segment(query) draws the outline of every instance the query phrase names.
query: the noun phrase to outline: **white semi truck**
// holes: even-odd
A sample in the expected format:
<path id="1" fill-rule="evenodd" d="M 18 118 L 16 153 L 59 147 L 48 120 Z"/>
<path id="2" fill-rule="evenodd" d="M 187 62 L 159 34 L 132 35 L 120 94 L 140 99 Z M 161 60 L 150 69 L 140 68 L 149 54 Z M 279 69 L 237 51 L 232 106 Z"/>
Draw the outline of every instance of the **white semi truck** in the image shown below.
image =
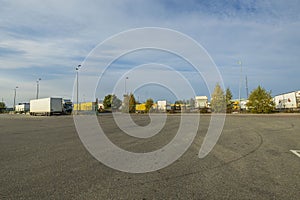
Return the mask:
<path id="1" fill-rule="evenodd" d="M 283 94 L 278 95 L 274 97 L 275 106 L 277 110 L 293 110 L 295 111 L 300 110 L 300 91 L 293 91 L 295 92 L 291 92 Z"/>
<path id="2" fill-rule="evenodd" d="M 30 114 L 33 115 L 45 115 L 49 116 L 55 114 L 64 114 L 64 109 L 63 100 L 62 98 L 48 97 L 50 98 L 46 98 L 30 100 Z"/>
<path id="3" fill-rule="evenodd" d="M 28 103 L 19 103 L 19 104 L 15 106 L 15 112 L 18 113 L 27 113 L 30 109 L 30 104 Z"/>
<path id="4" fill-rule="evenodd" d="M 204 108 L 208 108 L 208 97 L 206 96 L 196 96 L 195 99 L 195 108 L 201 109 Z"/>

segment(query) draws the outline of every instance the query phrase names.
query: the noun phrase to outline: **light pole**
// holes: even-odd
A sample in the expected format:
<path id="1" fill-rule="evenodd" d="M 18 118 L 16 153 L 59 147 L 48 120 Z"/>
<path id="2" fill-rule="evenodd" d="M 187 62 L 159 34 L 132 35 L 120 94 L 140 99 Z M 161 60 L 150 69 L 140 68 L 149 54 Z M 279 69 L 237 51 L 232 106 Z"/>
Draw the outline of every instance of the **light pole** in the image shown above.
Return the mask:
<path id="1" fill-rule="evenodd" d="M 249 98 L 248 85 L 248 80 L 246 75 L 246 90 L 247 100 Z"/>
<path id="2" fill-rule="evenodd" d="M 41 79 L 40 77 L 36 82 L 37 84 L 37 88 L 36 99 L 38 99 L 39 93 L 39 83 Z"/>
<path id="3" fill-rule="evenodd" d="M 77 103 L 77 108 L 76 106 L 77 110 L 77 114 L 78 114 L 79 106 L 79 99 L 78 101 L 79 95 L 79 73 L 78 73 L 81 66 L 80 63 L 76 68 L 76 72 L 77 84 L 77 88 L 76 86 L 77 90 L 77 101 L 76 99 Z"/>
<path id="4" fill-rule="evenodd" d="M 16 99 L 16 91 L 18 87 L 17 85 L 14 89 L 14 100 L 13 109 L 15 112 Z"/>
<path id="5" fill-rule="evenodd" d="M 239 61 L 238 63 L 240 66 L 240 74 L 239 89 L 239 104 L 241 110 L 241 89 L 242 75 L 242 61 Z"/>
<path id="6" fill-rule="evenodd" d="M 130 79 L 127 77 L 126 76 L 125 80 L 125 95 L 127 95 L 126 80 Z"/>

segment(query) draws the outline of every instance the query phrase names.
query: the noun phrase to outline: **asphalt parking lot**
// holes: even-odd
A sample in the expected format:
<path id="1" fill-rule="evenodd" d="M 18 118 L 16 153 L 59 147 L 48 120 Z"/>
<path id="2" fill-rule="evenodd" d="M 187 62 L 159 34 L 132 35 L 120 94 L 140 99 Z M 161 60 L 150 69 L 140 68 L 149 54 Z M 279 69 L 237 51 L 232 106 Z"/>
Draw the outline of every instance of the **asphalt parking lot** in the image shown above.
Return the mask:
<path id="1" fill-rule="evenodd" d="M 0 185 L 0 199 L 299 199 L 300 193 L 300 158 L 289 150 L 300 150 L 300 114 L 278 114 L 274 115 L 227 115 L 222 134 L 213 150 L 203 159 L 198 159 L 198 153 L 209 125 L 210 115 L 201 116 L 199 128 L 195 139 L 184 155 L 168 167 L 153 172 L 137 174 L 122 172 L 109 168 L 98 161 L 86 150 L 78 136 L 72 116 L 55 116 L 47 117 L 39 116 L 35 117 L 22 115 L 0 115 Z M 99 122 L 107 136 L 111 141 L 126 150 L 136 152 L 146 152 L 158 149 L 165 145 L 174 137 L 180 121 L 179 115 L 169 115 L 165 126 L 159 134 L 147 139 L 137 139 L 123 133 L 114 122 L 112 115 L 107 114 L 98 117 Z M 143 127 L 149 123 L 148 115 L 134 115 L 133 120 Z"/>

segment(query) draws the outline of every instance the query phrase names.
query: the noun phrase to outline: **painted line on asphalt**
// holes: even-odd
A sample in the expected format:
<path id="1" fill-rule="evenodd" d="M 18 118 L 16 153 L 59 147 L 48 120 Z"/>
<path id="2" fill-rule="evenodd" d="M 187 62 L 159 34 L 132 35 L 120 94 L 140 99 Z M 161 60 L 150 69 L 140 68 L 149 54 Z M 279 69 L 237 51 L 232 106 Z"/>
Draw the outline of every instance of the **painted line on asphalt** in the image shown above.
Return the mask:
<path id="1" fill-rule="evenodd" d="M 290 151 L 300 158 L 300 150 L 290 150 Z"/>

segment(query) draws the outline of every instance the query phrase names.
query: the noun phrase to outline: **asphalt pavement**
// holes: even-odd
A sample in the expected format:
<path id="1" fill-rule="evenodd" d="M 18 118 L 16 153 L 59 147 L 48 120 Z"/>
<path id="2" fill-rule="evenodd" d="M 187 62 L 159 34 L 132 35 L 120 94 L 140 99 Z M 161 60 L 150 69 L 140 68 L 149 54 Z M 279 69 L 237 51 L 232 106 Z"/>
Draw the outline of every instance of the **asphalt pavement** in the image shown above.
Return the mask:
<path id="1" fill-rule="evenodd" d="M 300 150 L 300 114 L 250 115 L 227 115 L 221 136 L 211 152 L 201 160 L 198 155 L 203 139 L 207 132 L 211 115 L 201 115 L 197 134 L 190 147 L 180 158 L 170 165 L 162 169 L 152 172 L 135 174 L 118 171 L 103 164 L 93 157 L 87 150 L 81 141 L 77 133 L 72 116 L 52 116 L 0 115 L 0 199 L 300 199 L 300 157 L 289 150 Z M 98 115 L 98 121 L 106 135 L 113 143 L 125 150 L 138 153 L 155 151 L 167 145 L 175 136 L 180 124 L 180 115 L 168 115 L 165 125 L 158 134 L 150 138 L 140 139 L 125 134 L 116 124 L 111 114 Z M 146 126 L 150 123 L 148 115 L 133 115 L 132 117 L 137 125 Z"/>

